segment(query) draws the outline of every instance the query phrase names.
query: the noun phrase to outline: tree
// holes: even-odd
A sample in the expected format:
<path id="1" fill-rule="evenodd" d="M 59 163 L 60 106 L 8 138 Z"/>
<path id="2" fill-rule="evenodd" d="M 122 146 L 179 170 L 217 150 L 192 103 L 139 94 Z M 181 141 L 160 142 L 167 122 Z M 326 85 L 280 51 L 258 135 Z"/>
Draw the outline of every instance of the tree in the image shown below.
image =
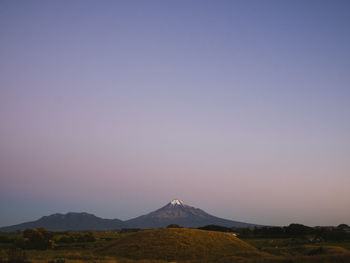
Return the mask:
<path id="1" fill-rule="evenodd" d="M 43 228 L 37 228 L 35 229 L 27 229 L 23 232 L 23 236 L 25 240 L 25 244 L 26 248 L 33 249 L 46 249 L 51 247 L 52 246 L 52 242 L 50 242 L 50 241 L 52 237 L 52 233 Z"/>
<path id="2" fill-rule="evenodd" d="M 226 227 L 217 225 L 207 225 L 203 227 L 199 227 L 198 229 L 205 230 L 213 231 L 226 232 L 233 232 L 233 229 L 231 228 Z"/>
<path id="3" fill-rule="evenodd" d="M 285 231 L 288 236 L 303 236 L 311 233 L 314 232 L 314 229 L 310 227 L 300 224 L 291 224 L 287 227 L 284 227 Z"/>

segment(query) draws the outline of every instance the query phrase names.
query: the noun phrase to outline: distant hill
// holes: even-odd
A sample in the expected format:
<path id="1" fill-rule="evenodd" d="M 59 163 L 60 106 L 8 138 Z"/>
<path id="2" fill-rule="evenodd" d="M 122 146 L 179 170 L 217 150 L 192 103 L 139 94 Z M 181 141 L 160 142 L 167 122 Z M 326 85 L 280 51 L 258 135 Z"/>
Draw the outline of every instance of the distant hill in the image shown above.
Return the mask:
<path id="1" fill-rule="evenodd" d="M 104 219 L 88 213 L 75 213 L 71 212 L 66 214 L 55 214 L 43 217 L 35 221 L 0 228 L 0 231 L 7 232 L 13 232 L 19 230 L 23 230 L 27 228 L 33 228 L 42 227 L 52 231 L 63 231 L 70 230 L 74 231 L 93 230 L 110 230 L 126 228 L 139 228 L 143 229 L 160 228 L 168 226 L 170 224 L 177 224 L 184 227 L 192 227 L 194 228 L 209 225 L 216 225 L 228 227 L 252 227 L 257 225 L 241 222 L 224 219 L 211 215 L 198 208 L 186 205 L 181 200 L 174 200 L 163 207 L 148 214 L 137 217 L 126 221 L 122 221 L 118 219 Z"/>
<path id="2" fill-rule="evenodd" d="M 255 248 L 236 237 L 232 234 L 219 232 L 199 230 L 195 229 L 173 228 L 164 228 L 166 229 L 146 230 L 128 234 L 124 234 L 119 238 L 109 243 L 104 247 L 97 249 L 95 253 L 105 256 L 113 256 L 131 259 L 159 260 L 174 261 L 186 261 L 188 260 L 197 262 L 239 262 L 244 258 L 257 258 L 261 257 L 261 253 Z"/>
<path id="3" fill-rule="evenodd" d="M 248 227 L 257 226 L 257 225 L 241 222 L 224 219 L 211 215 L 198 208 L 195 208 L 187 205 L 183 202 L 179 200 L 174 200 L 169 203 L 163 207 L 159 209 L 148 214 L 144 215 L 125 221 L 128 227 L 137 228 L 141 228 L 145 229 L 154 228 L 166 227 L 170 224 L 177 224 L 184 227 L 199 227 L 209 225 L 217 225 L 229 227 Z"/>
<path id="4" fill-rule="evenodd" d="M 92 214 L 84 213 L 75 213 L 71 212 L 66 214 L 61 214 L 57 213 L 49 216 L 45 216 L 35 221 L 24 223 L 6 227 L 0 228 L 0 231 L 7 232 L 11 232 L 19 230 L 23 230 L 27 228 L 33 228 L 42 227 L 52 231 L 62 231 L 71 230 L 75 231 L 92 230 L 109 230 L 118 229 L 122 228 L 126 226 L 124 222 L 118 219 L 106 219 L 100 218 Z"/>

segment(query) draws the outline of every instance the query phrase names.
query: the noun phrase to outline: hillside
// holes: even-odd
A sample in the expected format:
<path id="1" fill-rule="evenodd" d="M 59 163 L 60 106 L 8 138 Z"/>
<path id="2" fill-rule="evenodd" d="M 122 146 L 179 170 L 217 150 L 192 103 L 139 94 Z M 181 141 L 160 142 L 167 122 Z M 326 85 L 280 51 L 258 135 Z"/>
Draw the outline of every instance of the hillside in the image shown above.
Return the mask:
<path id="1" fill-rule="evenodd" d="M 234 236 L 233 234 L 193 229 L 173 228 L 165 228 L 167 229 L 147 230 L 123 235 L 118 239 L 95 251 L 99 255 L 110 256 L 134 259 L 174 260 L 194 260 L 216 262 L 224 262 L 242 258 L 257 257 L 261 255 L 257 249 Z"/>
<path id="2" fill-rule="evenodd" d="M 228 227 L 246 227 L 259 226 L 252 224 L 229 220 L 213 216 L 198 208 L 193 207 L 185 204 L 180 200 L 175 199 L 166 205 L 159 209 L 150 213 L 125 221 L 128 227 L 137 228 L 141 228 L 145 229 L 165 227 L 170 224 L 177 224 L 184 227 L 195 227 L 193 228 L 209 225 L 218 225 Z"/>
<path id="3" fill-rule="evenodd" d="M 209 225 L 218 225 L 228 227 L 247 227 L 260 226 L 258 225 L 229 220 L 213 216 L 200 209 L 185 204 L 179 200 L 174 200 L 159 209 L 144 215 L 128 220 L 124 221 L 117 219 L 104 219 L 88 213 L 76 213 L 70 212 L 66 214 L 61 214 L 57 213 L 48 216 L 44 216 L 37 220 L 20 224 L 0 228 L 0 231 L 5 232 L 13 232 L 19 230 L 23 230 L 27 228 L 35 228 L 42 227 L 52 231 L 63 231 L 70 230 L 74 231 L 91 230 L 112 230 L 126 228 L 138 228 L 145 229 L 160 228 L 168 226 L 170 224 L 177 224 L 181 226 L 194 228 Z"/>
<path id="4" fill-rule="evenodd" d="M 76 213 L 70 212 L 66 214 L 60 214 L 58 213 L 47 216 L 44 216 L 37 220 L 29 222 L 6 227 L 0 228 L 0 231 L 7 232 L 13 232 L 17 230 L 23 230 L 27 228 L 33 228 L 42 227 L 48 230 L 53 231 L 59 231 L 72 230 L 76 231 L 89 230 L 108 230 L 119 229 L 125 227 L 124 222 L 118 219 L 104 219 L 96 216 L 92 214 L 84 213 Z"/>

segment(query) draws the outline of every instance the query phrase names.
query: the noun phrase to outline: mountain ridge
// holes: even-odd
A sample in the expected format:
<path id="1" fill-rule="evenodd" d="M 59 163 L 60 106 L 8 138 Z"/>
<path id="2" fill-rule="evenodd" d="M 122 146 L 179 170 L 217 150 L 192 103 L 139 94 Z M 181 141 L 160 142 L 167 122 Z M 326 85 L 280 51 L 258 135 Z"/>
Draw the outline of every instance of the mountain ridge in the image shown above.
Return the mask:
<path id="1" fill-rule="evenodd" d="M 7 232 L 11 232 L 19 230 L 23 230 L 27 228 L 33 228 L 42 227 L 52 231 L 64 231 L 71 230 L 75 231 L 94 230 L 98 230 L 119 229 L 125 227 L 124 221 L 117 219 L 106 219 L 98 217 L 93 214 L 88 213 L 84 212 L 69 212 L 65 214 L 57 213 L 46 216 L 43 216 L 37 220 L 14 225 L 2 227 L 1 226 L 0 231 Z"/>
<path id="2" fill-rule="evenodd" d="M 182 200 L 175 199 L 164 206 L 147 214 L 143 215 L 123 221 L 119 219 L 106 219 L 98 217 L 96 215 L 83 212 L 69 212 L 65 214 L 57 213 L 42 217 L 37 220 L 9 226 L 0 227 L 0 231 L 5 232 L 13 232 L 19 230 L 23 230 L 27 228 L 33 228 L 42 227 L 52 231 L 65 231 L 70 230 L 74 231 L 95 230 L 113 230 L 125 228 L 138 228 L 145 229 L 166 227 L 171 224 L 177 224 L 184 227 L 194 227 L 194 228 L 213 224 L 228 227 L 250 227 L 259 226 L 259 225 L 225 219 L 211 215 L 200 209 L 187 205 Z"/>

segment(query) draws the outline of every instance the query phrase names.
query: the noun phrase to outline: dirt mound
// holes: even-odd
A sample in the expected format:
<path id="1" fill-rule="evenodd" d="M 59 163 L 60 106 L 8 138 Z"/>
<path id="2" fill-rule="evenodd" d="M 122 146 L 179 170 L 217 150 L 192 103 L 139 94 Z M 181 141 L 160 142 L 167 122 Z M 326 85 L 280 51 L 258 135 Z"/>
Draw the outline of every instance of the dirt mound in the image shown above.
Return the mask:
<path id="1" fill-rule="evenodd" d="M 118 239 L 99 249 L 95 252 L 102 255 L 134 259 L 147 259 L 172 260 L 198 260 L 202 262 L 208 261 L 215 262 L 223 262 L 241 258 L 246 258 L 259 257 L 260 253 L 257 249 L 241 240 L 232 234 L 226 233 L 193 229 L 186 229 L 176 228 L 174 229 L 161 229 L 142 231 L 134 233 L 124 234 Z"/>

